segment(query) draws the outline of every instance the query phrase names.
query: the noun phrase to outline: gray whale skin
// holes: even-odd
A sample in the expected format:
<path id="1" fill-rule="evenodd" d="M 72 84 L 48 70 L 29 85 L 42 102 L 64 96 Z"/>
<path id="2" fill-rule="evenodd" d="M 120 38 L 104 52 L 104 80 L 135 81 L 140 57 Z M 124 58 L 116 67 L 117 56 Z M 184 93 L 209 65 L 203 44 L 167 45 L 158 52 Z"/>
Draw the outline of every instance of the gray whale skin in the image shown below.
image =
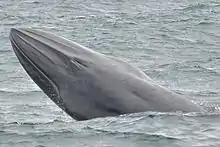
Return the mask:
<path id="1" fill-rule="evenodd" d="M 50 33 L 33 29 L 23 28 L 16 29 L 12 28 L 10 32 L 10 39 L 12 47 L 18 59 L 25 70 L 32 79 L 52 101 L 60 107 L 64 111 L 76 120 L 86 120 L 99 117 L 114 116 L 125 114 L 149 111 L 164 112 L 178 111 L 185 112 L 197 112 L 201 111 L 197 105 L 177 94 L 157 84 L 153 81 L 142 71 L 123 61 L 110 56 L 104 55 L 89 49 L 81 45 L 61 37 L 56 36 Z"/>

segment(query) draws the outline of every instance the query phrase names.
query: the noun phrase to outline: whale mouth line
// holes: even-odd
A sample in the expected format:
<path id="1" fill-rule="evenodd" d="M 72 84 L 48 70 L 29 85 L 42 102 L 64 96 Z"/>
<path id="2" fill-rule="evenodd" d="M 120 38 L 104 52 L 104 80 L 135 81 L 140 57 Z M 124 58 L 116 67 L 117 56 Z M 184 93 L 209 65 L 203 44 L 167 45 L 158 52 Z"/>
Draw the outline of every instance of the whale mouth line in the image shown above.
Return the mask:
<path id="1" fill-rule="evenodd" d="M 34 70 L 36 70 L 39 74 L 40 72 L 41 77 L 39 77 L 39 78 L 43 77 L 47 82 L 48 83 L 52 86 L 54 93 L 55 91 L 58 97 L 60 95 L 59 92 L 58 88 L 55 82 L 51 80 L 47 74 L 35 63 L 34 63 L 33 59 L 32 61 L 29 56 L 23 51 L 21 47 L 19 47 L 19 46 L 14 39 L 12 35 L 10 35 L 10 38 L 12 42 L 12 46 L 13 45 L 16 47 L 14 48 L 13 48 L 15 52 L 18 56 L 20 56 L 21 59 L 24 59 L 29 62 L 27 63 L 30 64 Z M 28 74 L 28 70 L 25 68 L 24 68 L 27 72 Z"/>

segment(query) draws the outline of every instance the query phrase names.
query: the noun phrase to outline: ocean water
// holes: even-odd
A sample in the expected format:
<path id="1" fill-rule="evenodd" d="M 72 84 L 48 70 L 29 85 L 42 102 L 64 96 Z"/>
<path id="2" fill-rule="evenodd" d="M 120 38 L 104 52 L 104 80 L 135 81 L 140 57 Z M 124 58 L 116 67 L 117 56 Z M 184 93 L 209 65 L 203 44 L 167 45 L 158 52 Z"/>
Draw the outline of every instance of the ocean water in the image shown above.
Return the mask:
<path id="1" fill-rule="evenodd" d="M 46 0 L 0 0 L 0 147 L 124 147 L 162 147 L 220 147 L 220 0 L 199 0 L 195 1 L 185 0 L 82 0 L 56 0 L 52 1 Z M 204 109 L 203 113 L 163 113 L 149 112 L 102 118 L 85 121 L 75 121 L 58 108 L 38 87 L 28 76 L 19 63 L 11 47 L 9 40 L 9 30 L 14 27 L 28 27 L 40 29 L 62 36 L 102 53 L 118 57 L 138 67 L 158 83 L 186 97 Z"/>

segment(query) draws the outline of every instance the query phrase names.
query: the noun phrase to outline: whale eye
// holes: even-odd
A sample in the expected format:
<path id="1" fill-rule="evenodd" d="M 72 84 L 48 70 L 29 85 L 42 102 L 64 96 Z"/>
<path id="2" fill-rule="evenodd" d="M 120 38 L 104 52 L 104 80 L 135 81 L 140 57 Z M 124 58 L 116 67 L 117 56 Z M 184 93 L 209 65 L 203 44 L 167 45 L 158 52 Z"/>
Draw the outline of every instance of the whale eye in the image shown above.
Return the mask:
<path id="1" fill-rule="evenodd" d="M 73 58 L 74 62 L 82 66 L 87 67 L 88 67 L 88 63 L 83 60 L 82 60 L 78 58 Z"/>
<path id="2" fill-rule="evenodd" d="M 78 58 L 73 58 L 70 60 L 71 64 L 71 68 L 73 72 L 76 72 L 84 69 L 88 67 L 88 63 Z"/>

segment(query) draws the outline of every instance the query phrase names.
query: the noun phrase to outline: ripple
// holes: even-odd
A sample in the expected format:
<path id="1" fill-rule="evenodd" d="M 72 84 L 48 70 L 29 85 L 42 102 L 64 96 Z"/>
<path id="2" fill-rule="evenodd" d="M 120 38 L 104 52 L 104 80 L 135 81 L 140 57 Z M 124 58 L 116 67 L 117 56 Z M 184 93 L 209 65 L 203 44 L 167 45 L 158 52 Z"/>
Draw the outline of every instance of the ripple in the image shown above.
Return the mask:
<path id="1" fill-rule="evenodd" d="M 0 53 L 4 54 L 5 53 L 11 53 L 13 51 L 11 50 L 0 50 Z"/>
<path id="2" fill-rule="evenodd" d="M 195 74 L 196 72 L 201 73 L 206 73 L 211 74 L 216 76 L 220 76 L 220 74 L 216 69 L 203 66 L 200 64 L 198 63 L 207 63 L 207 61 L 211 61 L 213 60 L 208 59 L 205 61 L 206 60 L 202 61 L 203 60 L 199 61 L 188 61 L 181 63 L 180 62 L 168 63 L 158 65 L 159 68 L 167 68 L 181 71 L 186 72 L 191 72 Z"/>
<path id="3" fill-rule="evenodd" d="M 210 97 L 216 97 L 220 96 L 220 93 L 217 91 L 212 90 L 214 91 L 207 90 L 206 91 L 204 90 L 193 90 L 179 89 L 175 89 L 175 92 L 182 94 L 183 93 L 187 93 L 187 95 L 195 96 Z"/>
<path id="4" fill-rule="evenodd" d="M 13 122 L 3 123 L 1 124 L 8 125 L 12 125 L 27 126 L 31 126 L 40 125 L 44 125 L 58 123 L 69 123 L 69 121 L 60 120 L 56 119 L 53 119 L 55 120 L 40 122 Z"/>
<path id="5" fill-rule="evenodd" d="M 211 22 L 203 21 L 201 22 L 199 22 L 198 25 L 205 26 L 215 24 L 215 22 Z"/>
<path id="6" fill-rule="evenodd" d="M 199 3 L 195 4 L 193 4 L 186 7 L 182 9 L 185 11 L 188 11 L 200 9 L 205 9 L 210 7 L 210 6 L 205 4 Z"/>
<path id="7" fill-rule="evenodd" d="M 40 90 L 22 90 L 21 92 L 21 89 L 16 90 L 14 89 L 15 90 L 9 89 L 0 89 L 0 93 L 15 94 L 23 95 L 27 95 L 37 93 L 41 93 L 43 92 L 39 89 Z"/>

